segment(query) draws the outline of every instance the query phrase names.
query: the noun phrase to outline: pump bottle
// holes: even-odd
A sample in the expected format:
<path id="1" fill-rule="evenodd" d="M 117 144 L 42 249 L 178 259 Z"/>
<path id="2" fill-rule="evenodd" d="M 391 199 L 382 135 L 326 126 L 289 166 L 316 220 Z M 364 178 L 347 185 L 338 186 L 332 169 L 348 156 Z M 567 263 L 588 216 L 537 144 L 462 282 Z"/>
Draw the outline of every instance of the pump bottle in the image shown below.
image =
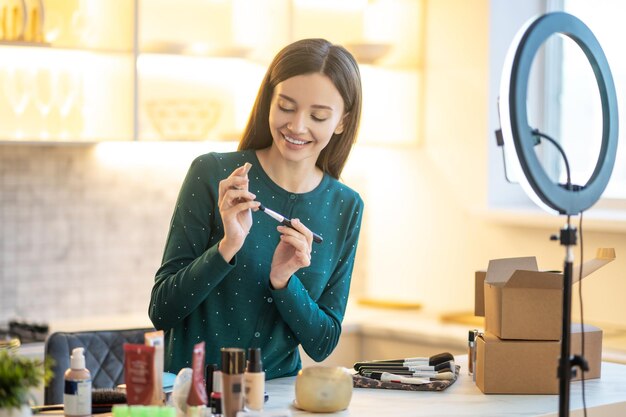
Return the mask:
<path id="1" fill-rule="evenodd" d="M 90 416 L 92 413 L 92 400 L 91 396 L 92 386 L 91 375 L 89 371 L 85 366 L 84 348 L 79 347 L 72 350 L 70 362 L 70 368 L 65 372 L 64 377 L 65 382 L 64 389 L 64 412 L 65 416 L 78 417 Z"/>
<path id="2" fill-rule="evenodd" d="M 264 403 L 265 375 L 262 367 L 261 352 L 261 348 L 249 348 L 248 353 L 248 357 L 246 369 L 244 375 L 244 383 L 245 391 L 244 402 L 246 409 L 254 411 L 262 411 Z"/>

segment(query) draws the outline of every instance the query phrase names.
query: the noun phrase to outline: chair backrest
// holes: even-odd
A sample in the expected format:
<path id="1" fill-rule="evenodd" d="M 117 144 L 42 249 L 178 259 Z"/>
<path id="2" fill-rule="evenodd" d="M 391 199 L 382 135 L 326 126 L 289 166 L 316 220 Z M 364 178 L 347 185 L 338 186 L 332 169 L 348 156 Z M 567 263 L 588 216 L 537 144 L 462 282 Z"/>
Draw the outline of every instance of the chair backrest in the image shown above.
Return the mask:
<path id="1" fill-rule="evenodd" d="M 128 343 L 134 343 L 143 344 L 145 332 L 153 331 L 152 327 L 136 329 L 102 331 L 66 332 L 57 332 L 50 335 L 47 339 L 45 345 L 45 357 L 54 359 L 54 364 L 52 370 L 54 375 L 44 392 L 44 404 L 63 404 L 64 380 L 64 374 L 70 365 L 70 356 L 73 349 L 82 346 L 85 350 L 85 358 L 86 366 L 91 374 L 93 388 L 112 388 L 124 382 L 124 353 L 123 344 Z"/>

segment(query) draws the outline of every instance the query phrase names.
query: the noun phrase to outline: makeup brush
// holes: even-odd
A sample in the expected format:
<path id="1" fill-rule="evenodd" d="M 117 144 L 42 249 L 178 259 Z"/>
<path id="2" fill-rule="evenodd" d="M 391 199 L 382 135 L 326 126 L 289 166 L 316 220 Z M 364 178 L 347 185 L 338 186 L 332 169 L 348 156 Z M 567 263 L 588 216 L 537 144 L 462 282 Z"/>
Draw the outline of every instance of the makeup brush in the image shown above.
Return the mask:
<path id="1" fill-rule="evenodd" d="M 259 207 L 259 209 L 283 225 L 291 228 L 295 230 L 291 223 L 291 220 L 270 209 L 267 208 L 261 204 Z M 323 239 L 322 237 L 315 233 L 313 233 L 313 241 L 317 243 L 322 243 Z"/>
<path id="2" fill-rule="evenodd" d="M 362 375 L 367 377 L 385 382 L 402 383 L 404 384 L 417 385 L 427 384 L 431 382 L 431 380 L 427 378 L 416 378 L 399 375 L 394 374 L 385 372 L 375 372 L 370 375 Z"/>
<path id="3" fill-rule="evenodd" d="M 444 371 L 455 371 L 455 365 L 454 361 L 447 361 L 434 366 L 424 365 L 418 365 L 414 366 L 410 365 L 406 366 L 402 366 L 401 364 L 391 363 L 354 363 L 354 369 L 359 372 L 361 369 L 370 370 L 382 370 L 392 372 L 395 370 L 402 370 L 415 372 L 418 371 L 435 371 L 439 372 Z"/>
<path id="4" fill-rule="evenodd" d="M 422 365 L 435 366 L 442 363 L 449 361 L 454 361 L 454 357 L 451 353 L 447 352 L 442 352 L 444 353 L 437 354 L 430 357 L 418 357 L 398 359 L 384 360 L 379 360 L 359 362 L 355 363 L 355 370 L 357 365 L 370 364 L 395 364 L 398 366 L 418 366 Z"/>
<path id="5" fill-rule="evenodd" d="M 451 372 L 432 373 L 426 372 L 419 372 L 403 374 L 386 372 L 373 371 L 371 372 L 367 372 L 359 373 L 363 376 L 369 377 L 375 379 L 380 379 L 380 375 L 385 375 L 393 377 L 414 378 L 424 378 L 432 380 L 450 380 L 454 379 L 455 374 Z"/>
<path id="6" fill-rule="evenodd" d="M 110 413 L 112 411 L 112 407 L 116 404 L 126 404 L 127 398 L 125 391 L 115 388 L 94 388 L 92 391 L 92 414 Z M 64 410 L 64 404 L 53 404 L 51 405 L 40 405 L 31 407 L 31 411 L 36 414 L 52 411 L 60 411 Z"/>

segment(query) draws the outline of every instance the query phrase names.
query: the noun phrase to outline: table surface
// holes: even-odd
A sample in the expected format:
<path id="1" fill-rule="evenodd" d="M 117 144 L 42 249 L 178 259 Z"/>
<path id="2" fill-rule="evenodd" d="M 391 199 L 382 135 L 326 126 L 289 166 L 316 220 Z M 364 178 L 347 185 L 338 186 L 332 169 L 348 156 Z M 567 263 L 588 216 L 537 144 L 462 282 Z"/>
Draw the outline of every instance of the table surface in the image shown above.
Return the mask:
<path id="1" fill-rule="evenodd" d="M 558 413 L 558 395 L 486 395 L 481 392 L 467 373 L 466 357 L 457 357 L 457 363 L 461 365 L 461 372 L 456 382 L 443 392 L 406 391 L 358 388 L 354 388 L 350 406 L 346 410 L 331 414 L 309 413 L 293 407 L 295 396 L 294 384 L 295 376 L 267 381 L 266 388 L 269 397 L 265 410 L 280 410 L 289 409 L 294 416 L 301 415 L 323 416 L 323 415 L 364 417 L 392 415 L 397 416 L 448 416 L 453 417 L 472 416 L 491 417 L 526 416 L 539 416 L 552 413 Z M 585 381 L 586 401 L 588 409 L 602 405 L 626 402 L 626 365 L 603 362 L 602 367 L 602 378 Z M 570 399 L 570 407 L 572 411 L 582 408 L 582 382 L 571 382 Z"/>

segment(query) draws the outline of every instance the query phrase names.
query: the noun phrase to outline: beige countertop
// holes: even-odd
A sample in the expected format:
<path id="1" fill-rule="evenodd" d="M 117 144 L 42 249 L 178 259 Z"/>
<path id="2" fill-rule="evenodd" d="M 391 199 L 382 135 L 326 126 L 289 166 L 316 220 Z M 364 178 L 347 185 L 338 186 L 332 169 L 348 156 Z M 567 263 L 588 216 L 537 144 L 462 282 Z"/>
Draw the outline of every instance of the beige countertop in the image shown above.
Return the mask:
<path id="1" fill-rule="evenodd" d="M 274 379 L 265 383 L 269 398 L 264 410 L 289 410 L 293 416 L 326 416 L 324 415 L 365 417 L 372 416 L 444 416 L 455 417 L 470 416 L 493 417 L 556 416 L 558 409 L 558 395 L 483 395 L 466 371 L 466 356 L 456 356 L 455 361 L 461 365 L 461 371 L 457 381 L 444 391 L 440 392 L 426 391 L 406 391 L 379 389 L 355 388 L 349 407 L 345 410 L 331 414 L 316 414 L 299 410 L 292 405 L 295 398 L 295 377 Z M 586 402 L 590 416 L 601 416 L 605 417 L 622 416 L 626 414 L 626 365 L 602 363 L 602 379 L 589 380 L 585 382 Z M 572 416 L 580 416 L 582 404 L 582 383 L 578 381 L 571 384 L 570 399 Z"/>

